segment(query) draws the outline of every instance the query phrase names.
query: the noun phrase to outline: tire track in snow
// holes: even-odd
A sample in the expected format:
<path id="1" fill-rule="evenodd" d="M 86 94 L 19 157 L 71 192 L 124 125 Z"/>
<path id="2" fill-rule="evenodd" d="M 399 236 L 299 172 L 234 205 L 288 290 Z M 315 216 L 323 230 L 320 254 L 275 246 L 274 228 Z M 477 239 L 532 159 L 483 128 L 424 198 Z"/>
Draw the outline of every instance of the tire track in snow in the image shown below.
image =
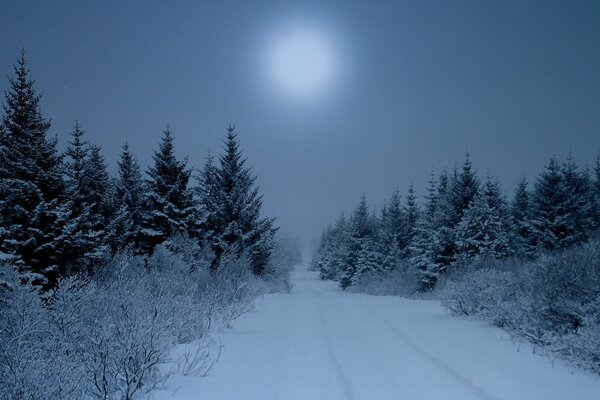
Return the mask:
<path id="1" fill-rule="evenodd" d="M 342 366 L 334 352 L 330 335 L 326 327 L 326 320 L 323 314 L 323 306 L 317 302 L 317 313 L 321 329 L 330 360 L 334 368 L 335 375 L 343 395 L 346 400 L 354 400 L 355 398 L 350 382 L 344 373 Z M 311 295 L 318 298 L 328 297 L 330 293 L 323 290 L 319 285 L 318 289 L 314 284 L 309 284 Z"/>
<path id="2" fill-rule="evenodd" d="M 370 316 L 382 323 L 395 334 L 410 348 L 416 353 L 426 359 L 436 367 L 461 384 L 469 391 L 482 400 L 500 400 L 487 392 L 481 387 L 472 382 L 471 380 L 463 375 L 456 369 L 450 366 L 446 363 L 428 352 L 416 343 L 403 331 L 383 317 L 371 307 L 365 304 L 357 299 L 357 303 L 367 310 Z"/>

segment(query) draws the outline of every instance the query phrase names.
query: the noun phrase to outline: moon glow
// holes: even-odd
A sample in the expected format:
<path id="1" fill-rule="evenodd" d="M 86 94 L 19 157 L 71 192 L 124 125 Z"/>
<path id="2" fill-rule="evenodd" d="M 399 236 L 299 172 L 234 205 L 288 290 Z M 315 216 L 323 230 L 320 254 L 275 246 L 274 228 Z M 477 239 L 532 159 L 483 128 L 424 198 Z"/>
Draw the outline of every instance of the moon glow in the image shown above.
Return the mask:
<path id="1" fill-rule="evenodd" d="M 292 29 L 277 36 L 271 43 L 268 50 L 267 62 L 268 72 L 273 83 L 288 94 L 297 97 L 312 97 L 326 89 L 333 79 L 335 75 L 336 66 L 333 48 L 325 36 L 312 29 Z"/>

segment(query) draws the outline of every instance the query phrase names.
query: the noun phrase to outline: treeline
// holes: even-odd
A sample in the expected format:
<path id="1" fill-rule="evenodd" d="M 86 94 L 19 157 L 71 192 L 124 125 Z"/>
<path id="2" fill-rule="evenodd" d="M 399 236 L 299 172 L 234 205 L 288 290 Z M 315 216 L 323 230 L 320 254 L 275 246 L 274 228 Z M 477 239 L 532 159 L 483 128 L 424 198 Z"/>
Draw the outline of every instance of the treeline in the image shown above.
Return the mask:
<path id="1" fill-rule="evenodd" d="M 100 146 L 87 143 L 82 125 L 76 120 L 65 155 L 58 152 L 56 138 L 46 137 L 51 124 L 40 113 L 40 96 L 36 92 L 22 53 L 17 62 L 6 98 L 0 131 L 0 251 L 3 259 L 18 267 L 24 278 L 47 289 L 54 286 L 59 278 L 80 273 L 90 273 L 105 259 L 122 250 L 129 249 L 136 254 L 151 255 L 156 246 L 175 236 L 194 238 L 200 247 L 208 247 L 215 256 L 210 267 L 217 270 L 221 256 L 232 248 L 240 254 L 249 254 L 252 271 L 258 276 L 264 274 L 272 249 L 276 230 L 273 219 L 260 217 L 261 197 L 255 185 L 255 179 L 241 154 L 234 127 L 229 126 L 224 143 L 224 152 L 217 161 L 210 157 L 197 175 L 193 176 L 186 159 L 180 160 L 175 157 L 173 134 L 168 126 L 153 157 L 154 163 L 147 169 L 145 178 L 127 143 L 123 145 L 116 177 L 110 176 Z"/>
<path id="2" fill-rule="evenodd" d="M 219 356 L 220 348 L 210 334 L 229 326 L 231 321 L 252 309 L 256 296 L 273 291 L 289 291 L 289 270 L 300 261 L 296 243 L 278 234 L 273 219 L 261 217 L 261 197 L 252 174 L 243 157 L 234 127 L 227 128 L 223 152 L 217 160 L 210 157 L 196 175 L 184 160 L 175 157 L 173 133 L 167 126 L 145 177 L 127 142 L 123 146 L 116 177 L 109 174 L 100 147 L 87 142 L 81 123 L 76 122 L 65 154 L 58 152 L 56 139 L 46 136 L 51 124 L 41 115 L 40 102 L 22 52 L 9 82 L 0 129 L 0 399 L 133 399 L 162 385 L 171 374 L 205 375 Z M 186 346 L 180 357 L 173 360 L 171 350 L 182 343 Z"/>
<path id="3" fill-rule="evenodd" d="M 578 167 L 572 155 L 562 162 L 552 157 L 530 190 L 525 179 L 518 184 L 511 201 L 507 200 L 496 179 L 489 175 L 482 181 L 474 170 L 468 155 L 462 167 L 430 178 L 424 204 L 419 204 L 411 187 L 403 203 L 397 191 L 379 213 L 369 210 L 364 195 L 350 219 L 343 216 L 324 230 L 319 248 L 311 265 L 319 271 L 321 278 L 338 280 L 343 289 L 381 295 L 424 296 L 440 299 L 445 307 L 456 314 L 480 317 L 545 351 L 549 351 L 578 366 L 600 373 L 600 205 L 600 156 L 593 170 Z"/>
<path id="4" fill-rule="evenodd" d="M 475 172 L 468 154 L 461 168 L 430 177 L 424 205 L 418 204 L 413 188 L 409 188 L 404 203 L 398 192 L 394 192 L 391 198 L 379 212 L 370 211 L 364 195 L 350 218 L 341 215 L 335 223 L 325 228 L 313 264 L 323 279 L 339 280 L 342 288 L 346 289 L 381 272 L 411 269 L 418 280 L 419 290 L 429 290 L 435 287 L 437 281 L 459 261 L 483 256 L 496 259 L 514 257 L 533 259 L 541 254 L 560 251 L 585 242 L 596 234 L 600 225 L 600 156 L 593 171 L 580 168 L 572 156 L 561 162 L 553 157 L 538 177 L 532 191 L 524 178 L 518 185 L 511 201 L 507 200 L 497 180 L 488 174 L 483 182 Z"/>

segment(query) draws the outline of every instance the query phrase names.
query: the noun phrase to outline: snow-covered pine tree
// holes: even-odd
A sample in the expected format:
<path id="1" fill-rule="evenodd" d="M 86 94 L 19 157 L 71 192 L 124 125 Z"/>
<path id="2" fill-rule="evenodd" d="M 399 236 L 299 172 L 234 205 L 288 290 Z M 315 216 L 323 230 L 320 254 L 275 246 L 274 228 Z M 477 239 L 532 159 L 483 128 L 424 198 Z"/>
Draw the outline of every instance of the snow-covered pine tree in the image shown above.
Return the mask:
<path id="1" fill-rule="evenodd" d="M 332 235 L 333 228 L 331 225 L 327 225 L 322 231 L 319 242 L 319 244 L 312 258 L 310 266 L 311 270 L 318 271 L 320 279 L 325 280 L 334 279 L 329 271 L 330 265 L 330 261 L 328 257 L 330 252 L 329 247 L 332 241 L 331 237 Z"/>
<path id="2" fill-rule="evenodd" d="M 508 214 L 509 214 L 507 201 L 498 181 L 495 177 L 492 177 L 488 172 L 485 183 L 482 189 L 482 194 L 484 195 L 488 202 L 489 207 L 497 209 L 501 221 L 504 226 L 508 229 Z"/>
<path id="3" fill-rule="evenodd" d="M 590 194 L 592 187 L 589 174 L 580 171 L 574 158 L 571 154 L 562 165 L 562 182 L 565 192 L 565 203 L 563 207 L 565 212 L 566 222 L 568 230 L 560 245 L 563 248 L 569 247 L 573 245 L 581 243 L 587 240 L 594 229 L 595 222 L 592 198 Z"/>
<path id="4" fill-rule="evenodd" d="M 192 237 L 198 237 L 198 227 L 202 220 L 202 216 L 193 196 L 193 192 L 188 186 L 191 170 L 187 168 L 187 158 L 182 161 L 177 160 L 174 153 L 173 135 L 171 129 L 167 126 L 163 134 L 159 148 L 153 153 L 154 165 L 148 168 L 141 217 L 141 228 L 139 234 L 139 248 L 143 253 L 150 254 L 154 251 L 155 246 L 164 242 L 171 237 L 177 235 L 186 235 Z"/>
<path id="5" fill-rule="evenodd" d="M 532 200 L 532 225 L 538 246 L 546 250 L 553 250 L 562 249 L 581 242 L 588 237 L 590 226 L 590 210 L 589 197 L 585 195 L 588 187 L 574 161 L 570 158 L 561 166 L 553 156 L 544 172 L 538 177 Z"/>
<path id="6" fill-rule="evenodd" d="M 409 243 L 404 241 L 403 233 L 405 220 L 400 198 L 398 191 L 394 191 L 389 202 L 386 206 L 381 218 L 381 231 L 383 252 L 385 257 L 384 265 L 384 269 L 391 270 L 397 266 L 401 259 Z"/>
<path id="7" fill-rule="evenodd" d="M 30 79 L 25 57 L 26 52 L 22 51 L 14 68 L 14 78 L 9 78 L 9 89 L 5 95 L 4 114 L 2 118 L 0 140 L 0 221 L 3 225 L 0 229 L 0 252 L 10 255 L 14 262 L 19 264 L 21 273 L 30 274 L 27 278 L 36 283 L 48 286 L 53 284 L 61 273 L 58 260 L 62 245 L 56 241 L 60 235 L 65 216 L 61 203 L 64 196 L 64 185 L 61 158 L 56 149 L 57 141 L 46 137 L 50 124 L 41 114 L 39 103 L 42 95 L 37 94 L 34 87 L 34 81 Z"/>
<path id="8" fill-rule="evenodd" d="M 221 194 L 222 194 L 219 184 L 219 180 L 218 169 L 214 162 L 214 157 L 209 153 L 203 168 L 196 177 L 197 185 L 194 189 L 198 204 L 205 210 L 205 219 L 201 229 L 202 233 L 201 240 L 211 248 L 217 252 L 221 250 L 219 218 L 220 205 L 222 204 Z"/>
<path id="9" fill-rule="evenodd" d="M 113 252 L 123 249 L 131 245 L 136 245 L 141 227 L 141 213 L 142 201 L 144 192 L 141 171 L 137 159 L 131 152 L 129 148 L 129 143 L 126 141 L 122 147 L 122 151 L 118 165 L 118 175 L 115 184 L 115 195 L 114 202 L 115 216 L 109 225 L 108 230 L 108 242 Z"/>
<path id="10" fill-rule="evenodd" d="M 409 244 L 412 242 L 416 232 L 420 212 L 418 202 L 417 204 L 416 195 L 412 183 L 409 187 L 406 199 L 406 202 L 403 208 L 403 213 L 404 219 L 403 223 L 402 236 L 400 241 L 403 245 L 403 250 L 402 257 L 406 258 L 410 256 Z"/>
<path id="11" fill-rule="evenodd" d="M 73 213 L 70 217 L 77 217 L 83 212 L 84 206 L 84 201 L 83 197 L 84 189 L 84 172 L 85 164 L 88 154 L 88 144 L 84 139 L 84 132 L 78 120 L 76 120 L 71 134 L 72 138 L 65 153 L 65 171 L 66 179 L 65 181 L 68 198 L 71 203 L 70 207 Z"/>
<path id="12" fill-rule="evenodd" d="M 347 253 L 340 278 L 340 286 L 344 289 L 356 284 L 362 276 L 378 272 L 382 270 L 383 266 L 383 258 L 377 248 L 376 241 L 376 229 L 366 201 L 366 196 L 362 194 L 359 204 L 353 214 L 350 223 L 350 232 L 348 243 Z"/>
<path id="13" fill-rule="evenodd" d="M 217 230 L 216 240 L 213 241 L 216 258 L 213 264 L 213 268 L 217 268 L 221 257 L 225 252 L 235 248 L 239 253 L 245 252 L 250 256 L 252 272 L 257 275 L 262 275 L 269 260 L 273 245 L 274 236 L 276 229 L 273 225 L 275 219 L 267 218 L 261 218 L 262 197 L 259 193 L 259 189 L 255 184 L 256 177 L 252 175 L 250 168 L 246 167 L 246 160 L 242 155 L 235 127 L 230 125 L 227 129 L 224 152 L 220 157 L 220 166 L 216 173 L 217 184 L 219 191 L 218 195 L 219 205 L 216 218 Z"/>
<path id="14" fill-rule="evenodd" d="M 330 226 L 323 232 L 321 245 L 318 252 L 318 256 L 315 261 L 321 279 L 328 280 L 339 280 L 344 267 L 349 243 L 349 227 L 348 222 L 343 213 L 342 213 L 333 226 Z"/>
<path id="15" fill-rule="evenodd" d="M 430 290 L 435 284 L 440 274 L 454 261 L 455 249 L 453 230 L 449 228 L 450 224 L 452 205 L 452 200 L 448 174 L 444 170 L 438 179 L 437 184 L 433 174 L 432 174 L 427 191 L 425 209 L 418 221 L 416 233 L 410 246 L 411 252 L 411 261 L 418 269 L 423 290 Z"/>
<path id="16" fill-rule="evenodd" d="M 84 207 L 85 222 L 84 231 L 89 247 L 84 255 L 83 265 L 91 270 L 96 262 L 106 256 L 108 251 L 107 242 L 108 235 L 107 228 L 113 220 L 114 216 L 113 189 L 114 191 L 113 183 L 108 173 L 106 163 L 102 154 L 101 147 L 94 144 L 89 147 L 88 155 L 84 163 L 83 176 L 82 196 Z"/>
<path id="17" fill-rule="evenodd" d="M 501 220 L 500 212 L 497 207 L 491 207 L 489 199 L 484 193 L 479 193 L 473 199 L 469 207 L 465 212 L 461 221 L 456 228 L 456 237 L 459 254 L 468 257 L 473 257 L 481 255 L 491 256 L 495 258 L 501 258 L 509 255 L 509 242 L 505 227 Z"/>
<path id="18" fill-rule="evenodd" d="M 409 246 L 411 256 L 409 261 L 417 267 L 423 289 L 430 289 L 435 283 L 437 276 L 435 269 L 435 255 L 436 249 L 434 245 L 434 225 L 437 203 L 436 183 L 435 176 L 432 172 L 427 191 L 425 209 L 418 220 L 414 236 Z"/>
<path id="19" fill-rule="evenodd" d="M 436 276 L 447 269 L 456 259 L 457 248 L 456 250 L 454 226 L 452 225 L 455 212 L 453 201 L 453 190 L 458 178 L 456 173 L 453 174 L 452 179 L 448 176 L 447 171 L 443 171 L 438 180 L 435 211 L 433 225 L 433 244 L 436 250 L 435 255 L 435 261 L 433 275 Z"/>
<path id="20" fill-rule="evenodd" d="M 510 240 L 513 251 L 516 255 L 523 257 L 533 257 L 536 248 L 535 237 L 531 224 L 530 195 L 527 188 L 528 184 L 526 179 L 523 177 L 518 184 L 512 202 L 510 212 Z"/>
<path id="21" fill-rule="evenodd" d="M 472 163 L 470 159 L 470 154 L 466 152 L 466 157 L 461 170 L 452 181 L 452 204 L 453 206 L 451 223 L 452 227 L 459 223 L 464 213 L 469 206 L 472 200 L 479 191 L 479 180 L 475 172 L 472 167 Z"/>
<path id="22" fill-rule="evenodd" d="M 64 207 L 68 215 L 67 221 L 62 230 L 61 236 L 65 244 L 62 250 L 63 264 L 70 273 L 79 272 L 83 257 L 91 248 L 89 233 L 89 224 L 86 206 L 84 176 L 87 158 L 89 154 L 87 143 L 84 139 L 84 132 L 78 120 L 76 120 L 71 134 L 72 138 L 66 150 L 64 163 L 65 167 L 65 175 L 66 197 Z"/>

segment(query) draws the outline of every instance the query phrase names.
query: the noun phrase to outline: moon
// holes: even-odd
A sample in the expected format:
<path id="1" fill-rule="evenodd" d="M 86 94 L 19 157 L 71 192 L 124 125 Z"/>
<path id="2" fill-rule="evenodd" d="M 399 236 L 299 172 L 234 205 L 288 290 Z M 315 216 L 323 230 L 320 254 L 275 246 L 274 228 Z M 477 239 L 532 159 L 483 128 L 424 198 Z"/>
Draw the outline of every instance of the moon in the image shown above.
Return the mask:
<path id="1" fill-rule="evenodd" d="M 286 93 L 295 97 L 313 97 L 326 89 L 332 82 L 335 76 L 336 68 L 335 56 L 332 45 L 325 35 L 314 29 L 302 28 L 294 28 L 281 33 L 274 38 L 270 44 L 267 54 L 267 67 L 270 78 L 274 84 Z"/>

